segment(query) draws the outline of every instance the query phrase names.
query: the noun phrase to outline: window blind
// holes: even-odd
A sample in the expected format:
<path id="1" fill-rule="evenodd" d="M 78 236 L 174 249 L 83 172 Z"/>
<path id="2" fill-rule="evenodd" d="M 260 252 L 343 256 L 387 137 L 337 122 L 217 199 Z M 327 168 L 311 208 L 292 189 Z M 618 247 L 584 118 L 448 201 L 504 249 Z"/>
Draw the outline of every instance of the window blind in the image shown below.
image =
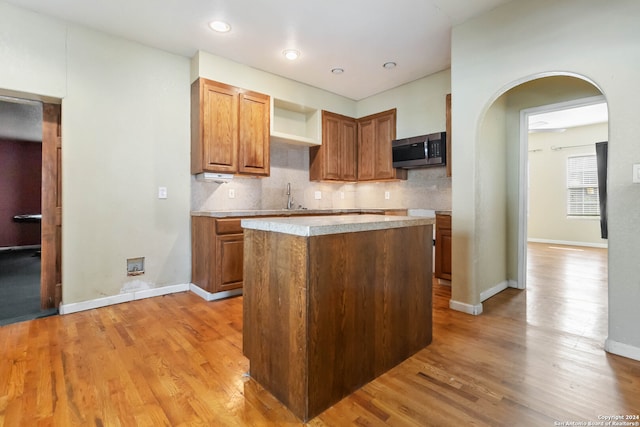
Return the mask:
<path id="1" fill-rule="evenodd" d="M 585 156 L 576 156 L 568 157 L 567 162 L 567 216 L 600 216 L 598 188 L 596 155 L 587 155 Z"/>

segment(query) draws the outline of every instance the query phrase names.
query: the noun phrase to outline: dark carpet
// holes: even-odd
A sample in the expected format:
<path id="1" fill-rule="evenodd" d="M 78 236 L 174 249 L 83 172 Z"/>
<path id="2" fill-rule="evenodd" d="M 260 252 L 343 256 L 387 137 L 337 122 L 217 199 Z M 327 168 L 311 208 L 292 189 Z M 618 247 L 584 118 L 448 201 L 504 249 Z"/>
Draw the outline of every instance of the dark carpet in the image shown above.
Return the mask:
<path id="1" fill-rule="evenodd" d="M 8 324 L 56 314 L 57 309 L 41 311 L 40 306 L 40 257 L 38 251 L 33 249 L 0 251 L 0 326 Z"/>

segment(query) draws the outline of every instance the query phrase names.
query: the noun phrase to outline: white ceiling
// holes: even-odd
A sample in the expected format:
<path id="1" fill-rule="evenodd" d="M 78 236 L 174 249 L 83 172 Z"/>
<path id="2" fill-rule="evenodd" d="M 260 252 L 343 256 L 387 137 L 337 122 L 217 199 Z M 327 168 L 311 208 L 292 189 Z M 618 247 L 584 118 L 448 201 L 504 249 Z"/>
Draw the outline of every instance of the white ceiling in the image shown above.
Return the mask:
<path id="1" fill-rule="evenodd" d="M 6 0 L 11 4 L 63 19 L 188 57 L 201 50 L 357 100 L 434 73 L 450 67 L 451 27 L 511 0 L 325 0 L 314 3 L 310 0 L 14 0 Z M 224 34 L 214 33 L 207 24 L 215 19 L 226 20 L 232 27 L 231 32 Z M 283 57 L 282 51 L 290 47 L 303 53 L 297 61 L 289 61 Z M 389 71 L 381 66 L 388 61 L 397 62 L 397 67 Z M 346 71 L 338 76 L 329 71 L 339 66 Z"/>
<path id="2" fill-rule="evenodd" d="M 529 132 L 560 132 L 573 127 L 608 122 L 608 108 L 606 102 L 599 103 L 537 114 L 529 115 Z"/>

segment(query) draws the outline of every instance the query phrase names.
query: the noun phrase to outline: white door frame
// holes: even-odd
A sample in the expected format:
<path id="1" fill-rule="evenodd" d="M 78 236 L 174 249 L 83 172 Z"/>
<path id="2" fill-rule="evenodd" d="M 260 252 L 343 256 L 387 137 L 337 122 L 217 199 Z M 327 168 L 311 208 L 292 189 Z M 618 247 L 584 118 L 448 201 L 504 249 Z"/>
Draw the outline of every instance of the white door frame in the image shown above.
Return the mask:
<path id="1" fill-rule="evenodd" d="M 576 107 L 585 106 L 606 102 L 604 95 L 600 95 L 591 97 L 582 98 L 564 102 L 545 105 L 521 110 L 520 113 L 519 172 L 518 215 L 518 268 L 517 289 L 526 289 L 527 267 L 527 248 L 528 234 L 527 232 L 528 222 L 528 121 L 530 115 L 563 110 Z"/>

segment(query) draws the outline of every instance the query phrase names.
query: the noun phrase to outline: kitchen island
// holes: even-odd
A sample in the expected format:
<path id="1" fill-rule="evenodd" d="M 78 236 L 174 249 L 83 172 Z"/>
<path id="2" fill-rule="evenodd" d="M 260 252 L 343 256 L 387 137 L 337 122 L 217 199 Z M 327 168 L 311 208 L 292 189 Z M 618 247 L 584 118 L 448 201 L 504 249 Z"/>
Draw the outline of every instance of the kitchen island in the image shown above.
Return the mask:
<path id="1" fill-rule="evenodd" d="M 244 261 L 243 352 L 250 362 L 250 376 L 281 401 L 300 419 L 307 421 L 365 384 L 404 360 L 430 343 L 432 335 L 432 229 L 434 218 L 369 215 L 344 215 L 332 217 L 303 217 L 244 219 Z"/>

